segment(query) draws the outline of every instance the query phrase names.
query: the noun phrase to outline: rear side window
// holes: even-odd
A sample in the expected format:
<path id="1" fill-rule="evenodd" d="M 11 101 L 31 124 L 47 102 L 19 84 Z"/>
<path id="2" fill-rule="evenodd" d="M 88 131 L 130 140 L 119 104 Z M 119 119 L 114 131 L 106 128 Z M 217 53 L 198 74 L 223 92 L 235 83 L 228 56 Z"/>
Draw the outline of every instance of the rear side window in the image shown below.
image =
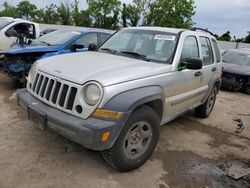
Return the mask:
<path id="1" fill-rule="evenodd" d="M 183 49 L 181 57 L 181 59 L 196 57 L 198 58 L 199 57 L 199 53 L 197 40 L 196 37 L 192 36 L 190 36 L 186 38 L 184 42 Z"/>
<path id="2" fill-rule="evenodd" d="M 84 48 L 88 48 L 90 44 L 93 44 L 98 45 L 97 42 L 97 33 L 90 33 L 86 34 L 81 37 L 74 42 L 74 44 L 80 44 L 84 45 Z"/>
<path id="3" fill-rule="evenodd" d="M 212 43 L 215 51 L 216 61 L 219 62 L 221 61 L 221 55 L 220 50 L 216 41 L 217 40 L 212 39 Z"/>
<path id="4" fill-rule="evenodd" d="M 99 45 L 103 44 L 110 36 L 111 35 L 100 33 L 99 36 L 99 42 L 98 40 Z"/>
<path id="5" fill-rule="evenodd" d="M 209 65 L 214 63 L 213 54 L 211 43 L 209 39 L 210 38 L 204 37 L 200 37 L 201 46 L 202 50 L 203 62 L 204 65 Z"/>

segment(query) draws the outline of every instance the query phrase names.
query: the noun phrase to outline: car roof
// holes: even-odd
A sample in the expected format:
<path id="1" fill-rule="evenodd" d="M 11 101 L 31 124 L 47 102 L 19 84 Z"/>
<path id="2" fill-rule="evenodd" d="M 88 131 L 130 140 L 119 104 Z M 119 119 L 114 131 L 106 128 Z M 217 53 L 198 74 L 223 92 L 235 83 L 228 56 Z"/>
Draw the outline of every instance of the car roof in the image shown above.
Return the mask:
<path id="1" fill-rule="evenodd" d="M 169 28 L 167 27 L 153 27 L 145 26 L 141 26 L 139 27 L 135 27 L 123 28 L 126 30 L 131 30 L 129 29 L 136 30 L 144 30 L 157 31 L 168 32 L 178 34 L 180 32 L 186 30 L 184 29 Z"/>
<path id="2" fill-rule="evenodd" d="M 248 48 L 241 48 L 237 49 L 227 50 L 228 51 L 236 52 L 245 54 L 250 55 L 250 49 Z"/>
<path id="3" fill-rule="evenodd" d="M 8 17 L 0 17 L 0 19 L 2 19 L 18 22 L 16 21 L 20 22 L 20 21 L 28 23 L 33 23 L 31 22 L 30 21 L 18 18 Z"/>
<path id="4" fill-rule="evenodd" d="M 194 30 L 196 31 L 185 29 L 172 28 L 166 27 L 160 27 L 144 26 L 139 26 L 141 27 L 137 27 L 123 28 L 126 30 L 132 29 L 135 30 L 145 30 L 156 31 L 167 32 L 171 33 L 178 34 L 181 32 L 183 32 L 187 31 L 191 32 L 195 34 L 195 33 L 199 33 L 201 35 L 207 36 L 213 38 L 215 37 L 210 34 L 211 33 L 204 31 L 206 30 L 200 31 L 202 30 Z"/>
<path id="5" fill-rule="evenodd" d="M 79 34 L 82 34 L 90 32 L 96 32 L 110 34 L 110 35 L 114 33 L 114 31 L 107 30 L 103 29 L 87 28 L 74 28 L 76 29 L 72 28 L 66 28 L 62 29 L 55 30 L 57 31 L 64 31 L 75 32 L 79 32 Z"/>

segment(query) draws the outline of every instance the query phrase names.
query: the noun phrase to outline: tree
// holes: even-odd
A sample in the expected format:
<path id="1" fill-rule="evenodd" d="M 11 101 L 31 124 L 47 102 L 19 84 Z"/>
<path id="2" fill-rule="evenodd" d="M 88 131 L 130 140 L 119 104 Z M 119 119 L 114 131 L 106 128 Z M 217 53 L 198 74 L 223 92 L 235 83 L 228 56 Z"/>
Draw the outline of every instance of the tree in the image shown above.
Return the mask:
<path id="1" fill-rule="evenodd" d="M 119 15 L 121 3 L 119 0 L 89 0 L 88 2 L 89 6 L 88 10 L 89 10 L 91 16 L 93 19 L 95 28 L 96 27 L 110 29 L 115 29 L 118 27 Z"/>
<path id="2" fill-rule="evenodd" d="M 32 4 L 27 0 L 24 0 L 22 1 L 18 4 L 16 9 L 19 17 L 23 17 L 27 20 L 31 20 L 31 19 L 35 18 L 36 13 L 37 9 L 36 5 Z"/>
<path id="3" fill-rule="evenodd" d="M 147 24 L 157 26 L 169 27 L 182 28 L 192 28 L 194 24 L 191 17 L 195 15 L 195 8 L 194 1 L 192 0 L 167 0 L 169 1 L 163 0 L 157 0 L 150 4 L 149 10 L 150 9 L 149 13 L 146 16 L 146 20 Z"/>
<path id="4" fill-rule="evenodd" d="M 63 25 L 71 25 L 72 21 L 71 12 L 70 6 L 66 3 L 67 4 L 60 3 L 60 5 L 57 9 L 58 15 L 59 15 L 60 23 Z"/>
<path id="5" fill-rule="evenodd" d="M 5 1 L 0 7 L 2 7 L 2 11 L 0 12 L 0 16 L 14 17 L 18 17 L 18 14 L 16 8 L 10 5 L 9 5 L 7 1 Z"/>
<path id="6" fill-rule="evenodd" d="M 250 31 L 248 31 L 248 35 L 245 37 L 244 42 L 246 43 L 250 43 Z"/>
<path id="7" fill-rule="evenodd" d="M 46 6 L 46 8 L 45 9 L 41 9 L 37 11 L 35 21 L 40 23 L 51 24 L 56 24 L 60 23 L 59 20 L 59 16 L 57 12 L 57 6 L 55 4 L 51 3 L 50 5 Z"/>
<path id="8" fill-rule="evenodd" d="M 72 6 L 73 9 L 72 14 L 73 21 L 76 26 L 79 26 L 82 18 L 81 19 L 81 14 L 79 10 L 79 1 L 78 0 L 74 0 L 74 4 Z"/>
<path id="9" fill-rule="evenodd" d="M 122 15 L 122 23 L 123 27 L 132 26 L 137 26 L 139 23 L 140 17 L 141 19 L 142 11 L 143 11 L 141 7 L 138 6 L 140 5 L 136 5 L 134 1 L 132 4 L 130 4 L 126 5 L 125 3 L 123 4 Z"/>
<path id="10" fill-rule="evenodd" d="M 146 23 L 146 19 L 145 21 L 146 15 L 149 13 L 150 9 L 151 4 L 152 6 L 153 0 L 133 0 L 133 4 L 131 5 L 134 9 L 135 7 L 133 14 L 135 17 L 136 12 L 139 16 L 140 14 L 140 19 L 142 19 L 142 25 L 145 25 Z"/>
<path id="11" fill-rule="evenodd" d="M 141 17 L 141 12 L 140 8 L 135 5 L 131 4 L 127 6 L 127 16 L 129 21 L 128 22 L 130 26 L 134 26 L 134 27 L 138 25 L 139 23 L 139 21 Z"/>
<path id="12" fill-rule="evenodd" d="M 87 10 L 81 10 L 79 15 L 79 19 L 80 18 L 77 26 L 91 27 L 92 25 L 92 21 L 90 17 L 89 11 Z"/>
<path id="13" fill-rule="evenodd" d="M 223 41 L 231 41 L 231 37 L 232 38 L 230 34 L 230 31 L 228 31 L 222 35 L 218 38 L 218 40 Z"/>
<path id="14" fill-rule="evenodd" d="M 123 8 L 121 14 L 122 14 L 121 18 L 122 16 L 122 23 L 123 27 L 127 27 L 127 17 L 128 19 L 127 11 L 127 7 L 125 3 L 123 3 Z"/>

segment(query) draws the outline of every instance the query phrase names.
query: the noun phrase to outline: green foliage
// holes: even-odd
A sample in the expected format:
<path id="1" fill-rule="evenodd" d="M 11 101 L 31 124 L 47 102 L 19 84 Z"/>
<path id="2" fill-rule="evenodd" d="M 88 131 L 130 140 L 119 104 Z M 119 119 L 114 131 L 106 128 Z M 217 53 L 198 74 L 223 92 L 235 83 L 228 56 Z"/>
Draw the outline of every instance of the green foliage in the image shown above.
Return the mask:
<path id="1" fill-rule="evenodd" d="M 230 34 L 230 31 L 228 31 L 222 35 L 218 37 L 218 40 L 223 41 L 231 41 L 231 37 L 232 38 Z"/>
<path id="2" fill-rule="evenodd" d="M 33 20 L 40 23 L 51 24 L 55 24 L 60 23 L 59 20 L 59 16 L 57 12 L 57 7 L 56 5 L 52 3 L 53 4 L 47 5 L 45 9 L 41 9 L 37 11 L 36 18 Z"/>
<path id="3" fill-rule="evenodd" d="M 18 17 L 18 14 L 16 8 L 10 5 L 9 5 L 7 1 L 5 1 L 1 6 L 3 10 L 0 12 L 0 16 L 13 17 Z"/>
<path id="4" fill-rule="evenodd" d="M 24 18 L 27 20 L 31 20 L 31 19 L 35 18 L 36 13 L 37 9 L 36 5 L 33 4 L 28 1 L 29 0 L 23 0 L 25 1 L 21 1 L 17 6 L 16 10 L 19 17 Z"/>
<path id="5" fill-rule="evenodd" d="M 246 43 L 250 43 L 250 31 L 248 31 L 248 35 L 245 37 L 244 42 Z"/>
<path id="6" fill-rule="evenodd" d="M 136 2 L 131 3 L 133 4 L 127 4 L 129 5 L 123 4 L 122 15 L 122 19 L 123 27 L 132 26 L 137 26 L 139 23 L 139 21 L 141 17 L 143 11 L 141 7 L 138 7 L 141 5 L 137 6 L 139 5 L 134 3 Z"/>
<path id="7" fill-rule="evenodd" d="M 194 1 L 192 0 L 167 0 L 169 1 L 163 0 L 157 0 L 150 4 L 149 10 L 150 9 L 149 13 L 146 16 L 146 23 L 149 25 L 160 26 L 165 27 L 186 28 L 192 28 L 194 24 L 191 17 L 195 15 L 195 10 Z"/>
<path id="8" fill-rule="evenodd" d="M 94 24 L 95 27 L 111 29 L 115 29 L 118 27 L 119 17 L 121 2 L 118 0 L 90 0 L 88 1 L 89 7 L 89 12 L 93 20 Z"/>
<path id="9" fill-rule="evenodd" d="M 71 10 L 69 4 L 65 3 L 67 4 L 60 3 L 59 8 L 58 6 L 57 10 L 59 17 L 60 23 L 63 25 L 71 25 L 72 21 L 72 17 Z"/>

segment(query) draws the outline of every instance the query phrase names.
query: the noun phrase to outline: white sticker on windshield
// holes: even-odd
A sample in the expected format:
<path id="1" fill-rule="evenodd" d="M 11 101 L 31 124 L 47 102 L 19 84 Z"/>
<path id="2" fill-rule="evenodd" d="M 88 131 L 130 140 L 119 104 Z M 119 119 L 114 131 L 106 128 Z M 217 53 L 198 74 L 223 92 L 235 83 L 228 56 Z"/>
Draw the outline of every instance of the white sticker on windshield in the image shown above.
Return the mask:
<path id="1" fill-rule="evenodd" d="M 174 41 L 176 37 L 172 35 L 155 35 L 154 39 L 157 40 L 167 40 Z"/>
<path id="2" fill-rule="evenodd" d="M 74 31 L 70 32 L 73 34 L 78 34 L 76 35 L 80 34 L 80 32 Z"/>

